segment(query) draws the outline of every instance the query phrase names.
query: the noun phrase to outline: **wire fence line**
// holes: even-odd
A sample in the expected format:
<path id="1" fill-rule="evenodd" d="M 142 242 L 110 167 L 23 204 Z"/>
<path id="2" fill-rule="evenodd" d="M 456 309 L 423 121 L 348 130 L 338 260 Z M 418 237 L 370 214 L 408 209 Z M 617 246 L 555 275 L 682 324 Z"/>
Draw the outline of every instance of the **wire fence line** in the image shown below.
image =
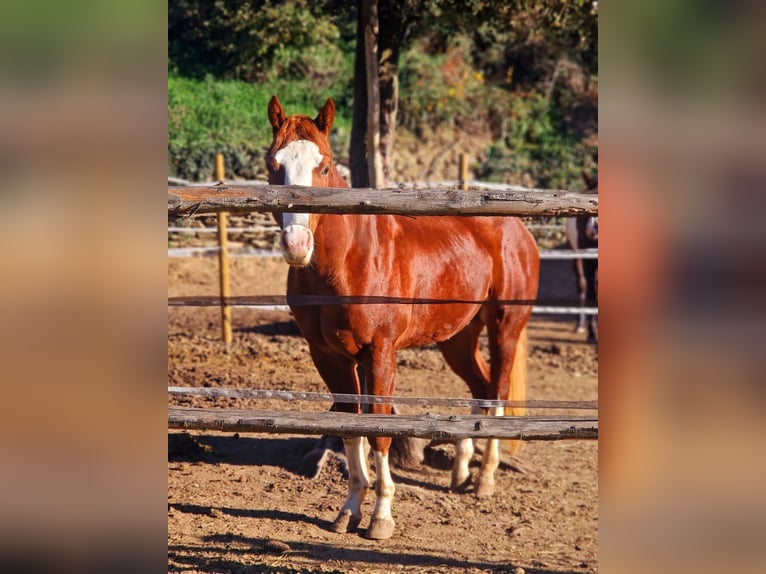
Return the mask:
<path id="1" fill-rule="evenodd" d="M 541 260 L 563 260 L 586 259 L 598 259 L 598 248 L 590 248 L 579 250 L 539 250 Z M 202 246 L 198 247 L 180 247 L 168 249 L 168 257 L 175 258 L 179 258 L 199 256 L 214 255 L 220 251 L 220 246 Z M 282 257 L 281 252 L 276 250 L 247 247 L 239 247 L 235 248 L 229 248 L 228 252 L 232 256 L 236 257 L 277 258 Z"/>
<path id="2" fill-rule="evenodd" d="M 281 229 L 277 224 L 269 225 L 264 224 L 259 226 L 241 227 L 228 227 L 227 232 L 229 234 L 260 232 L 275 232 Z M 168 233 L 182 233 L 186 234 L 201 233 L 218 233 L 218 229 L 211 227 L 188 227 L 170 226 L 168 229 Z"/>
<path id="3" fill-rule="evenodd" d="M 445 305 L 456 304 L 481 305 L 489 303 L 501 305 L 530 305 L 539 313 L 578 313 L 583 311 L 587 314 L 597 314 L 597 308 L 584 308 L 568 305 L 568 300 L 547 299 L 539 300 L 500 299 L 489 301 L 483 300 L 437 299 L 381 296 L 335 296 L 313 295 L 260 295 L 227 297 L 223 299 L 219 296 L 203 295 L 199 296 L 177 296 L 168 298 L 168 307 L 203 307 L 220 306 L 222 303 L 231 307 L 268 309 L 288 312 L 291 306 L 344 305 Z"/>
<path id="4" fill-rule="evenodd" d="M 551 401 L 537 400 L 517 401 L 432 397 L 390 397 L 361 394 L 325 393 L 295 391 L 248 389 L 191 387 L 168 386 L 168 394 L 225 398 L 276 399 L 290 401 L 332 402 L 337 403 L 424 406 L 436 406 L 493 408 L 502 407 L 540 409 L 598 410 L 598 401 Z"/>
<path id="5" fill-rule="evenodd" d="M 281 229 L 277 224 L 263 224 L 259 225 L 246 227 L 229 227 L 227 231 L 230 234 L 264 232 L 275 232 Z M 169 226 L 168 233 L 172 233 L 195 234 L 196 233 L 209 234 L 217 233 L 219 229 L 212 227 Z M 566 226 L 555 224 L 527 224 L 526 227 L 532 230 L 557 230 L 564 231 Z"/>

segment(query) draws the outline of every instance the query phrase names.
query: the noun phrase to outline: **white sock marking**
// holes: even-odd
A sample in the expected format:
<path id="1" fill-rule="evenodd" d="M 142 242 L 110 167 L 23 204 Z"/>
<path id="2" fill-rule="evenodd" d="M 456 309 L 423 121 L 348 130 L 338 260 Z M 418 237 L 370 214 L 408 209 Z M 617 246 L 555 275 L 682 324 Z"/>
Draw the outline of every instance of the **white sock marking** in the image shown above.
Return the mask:
<path id="1" fill-rule="evenodd" d="M 391 507 L 395 491 L 395 485 L 391 476 L 389 464 L 388 455 L 384 456 L 378 451 L 374 451 L 374 455 L 376 474 L 376 502 L 372 516 L 372 520 L 377 519 L 392 520 Z"/>
<path id="2" fill-rule="evenodd" d="M 349 495 L 343 507 L 351 511 L 352 515 L 357 517 L 361 516 L 361 505 L 369 487 L 369 477 L 365 450 L 363 441 L 367 439 L 359 437 L 354 438 L 344 439 L 344 446 L 347 458 L 349 474 Z"/>

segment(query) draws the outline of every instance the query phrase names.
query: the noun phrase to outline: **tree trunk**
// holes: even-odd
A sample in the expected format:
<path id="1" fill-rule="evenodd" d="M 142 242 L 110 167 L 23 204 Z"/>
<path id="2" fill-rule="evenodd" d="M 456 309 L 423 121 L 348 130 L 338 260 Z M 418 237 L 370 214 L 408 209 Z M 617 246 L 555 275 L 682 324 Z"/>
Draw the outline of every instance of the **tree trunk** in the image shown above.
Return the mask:
<path id="1" fill-rule="evenodd" d="M 383 174 L 383 180 L 387 181 L 391 170 L 391 153 L 395 137 L 399 90 L 398 81 L 398 67 L 401 48 L 413 19 L 406 2 L 391 0 L 383 1 L 379 0 L 375 3 L 378 11 L 379 28 L 377 41 L 378 49 L 377 65 L 379 73 L 379 127 L 377 132 L 380 139 L 379 148 Z M 354 105 L 349 153 L 352 187 L 374 187 L 370 182 L 367 158 L 368 106 L 367 77 L 367 66 L 365 60 L 365 31 L 368 20 L 365 4 L 371 4 L 366 0 L 359 0 L 358 7 L 357 40 L 355 56 L 354 81 Z"/>
<path id="2" fill-rule="evenodd" d="M 380 95 L 379 72 L 378 43 L 379 28 L 377 0 L 362 0 L 362 19 L 364 23 L 365 47 L 365 59 L 367 90 L 367 133 L 366 144 L 368 169 L 371 188 L 380 188 L 385 187 L 386 183 L 384 176 L 382 159 L 380 149 Z"/>
<path id="3" fill-rule="evenodd" d="M 383 61 L 380 70 L 380 113 L 379 117 L 380 141 L 380 151 L 384 181 L 388 182 L 392 165 L 391 150 L 393 149 L 396 127 L 396 118 L 398 107 L 398 66 L 390 49 L 384 51 L 381 45 Z"/>
<path id="4" fill-rule="evenodd" d="M 349 155 L 349 165 L 351 173 L 351 185 L 355 188 L 370 188 L 370 183 L 366 155 L 367 111 L 367 82 L 366 78 L 364 21 L 362 15 L 362 6 L 363 0 L 359 0 L 353 84 L 354 92 L 353 101 L 354 99 Z"/>
<path id="5" fill-rule="evenodd" d="M 396 119 L 398 108 L 399 87 L 398 80 L 398 66 L 401 47 L 409 25 L 406 2 L 390 1 L 379 2 L 379 13 L 380 31 L 378 39 L 380 84 L 380 149 L 382 158 L 384 175 L 388 182 L 392 166 L 391 152 L 394 143 L 396 128 Z"/>

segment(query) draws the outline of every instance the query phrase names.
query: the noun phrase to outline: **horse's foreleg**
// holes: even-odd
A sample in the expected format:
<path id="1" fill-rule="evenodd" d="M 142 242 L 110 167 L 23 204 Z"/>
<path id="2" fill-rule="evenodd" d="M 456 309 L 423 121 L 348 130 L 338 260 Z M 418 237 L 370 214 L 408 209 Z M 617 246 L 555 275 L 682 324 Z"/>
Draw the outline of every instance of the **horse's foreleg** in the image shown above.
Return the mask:
<path id="1" fill-rule="evenodd" d="M 369 489 L 369 473 L 367 465 L 367 452 L 364 438 L 358 437 L 343 440 L 349 472 L 349 495 L 331 527 L 332 531 L 344 533 L 352 531 L 356 529 L 361 519 L 361 505 Z M 315 345 L 310 344 L 310 353 L 317 369 L 330 390 L 337 393 L 358 394 L 361 390 L 355 366 L 355 362 L 346 358 L 330 355 Z M 358 405 L 349 403 L 335 403 L 336 410 L 343 412 L 358 412 Z"/>
<path id="2" fill-rule="evenodd" d="M 391 475 L 388 456 L 391 444 L 391 437 L 371 437 L 370 441 L 374 455 L 376 475 L 375 487 L 376 501 L 368 528 L 365 534 L 369 539 L 387 539 L 393 535 L 395 524 L 391 512 L 395 486 Z M 365 388 L 375 396 L 392 396 L 394 391 L 395 369 L 396 365 L 395 350 L 389 340 L 380 340 L 369 351 L 361 362 L 365 373 Z M 391 414 L 391 405 L 373 404 L 370 411 L 375 414 Z"/>
<path id="3" fill-rule="evenodd" d="M 349 477 L 349 494 L 347 499 L 332 525 L 332 531 L 342 533 L 354 531 L 360 523 L 362 517 L 361 508 L 362 503 L 369 489 L 369 478 L 366 455 L 366 451 L 363 436 L 353 438 L 347 438 L 343 440 L 348 463 Z"/>
<path id="4" fill-rule="evenodd" d="M 392 504 L 395 491 L 395 486 L 390 471 L 388 456 L 388 448 L 379 450 L 373 444 L 376 474 L 375 490 L 376 496 L 376 502 L 368 528 L 366 532 L 366 537 L 372 539 L 383 539 L 390 538 L 393 534 L 395 526 L 391 511 Z M 391 438 L 386 438 L 388 442 L 390 447 Z"/>

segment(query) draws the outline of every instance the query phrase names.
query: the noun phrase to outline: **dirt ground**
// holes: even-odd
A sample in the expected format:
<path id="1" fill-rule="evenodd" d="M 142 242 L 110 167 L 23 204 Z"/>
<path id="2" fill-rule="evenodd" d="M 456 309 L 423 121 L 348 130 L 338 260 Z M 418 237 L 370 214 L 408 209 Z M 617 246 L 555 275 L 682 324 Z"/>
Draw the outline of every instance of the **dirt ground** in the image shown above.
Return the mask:
<path id="1" fill-rule="evenodd" d="M 524 572 L 533 573 L 596 572 L 598 554 L 597 441 L 527 442 L 519 455 L 525 473 L 501 467 L 497 473 L 497 495 L 487 500 L 448 491 L 453 445 L 436 445 L 428 449 L 426 462 L 420 469 L 392 469 L 397 488 L 393 509 L 397 529 L 392 539 L 372 542 L 361 536 L 371 513 L 373 495 L 363 505 L 365 516 L 357 534 L 335 534 L 328 529 L 345 498 L 347 488 L 339 459 L 332 459 L 315 479 L 308 476 L 303 456 L 314 447 L 318 437 L 260 434 L 168 431 L 168 571 L 174 572 L 237 573 L 266 572 Z M 307 347 L 289 313 L 237 308 L 233 310 L 234 341 L 230 354 L 223 354 L 218 308 L 168 308 L 168 385 L 239 387 L 327 392 L 309 358 Z M 528 399 L 597 400 L 598 351 L 573 332 L 573 318 L 533 318 L 530 324 Z M 470 397 L 466 385 L 447 369 L 436 347 L 399 352 L 397 393 L 404 396 Z M 232 295 L 283 294 L 287 267 L 281 260 L 261 258 L 232 258 Z M 218 294 L 217 259 L 211 256 L 168 260 L 168 296 Z M 330 403 L 211 399 L 169 395 L 169 404 L 264 409 L 327 410 Z M 551 297 L 571 295 L 574 285 L 569 261 L 545 263 L 541 279 L 543 293 Z M 445 412 L 444 408 L 408 408 L 405 412 Z"/>

